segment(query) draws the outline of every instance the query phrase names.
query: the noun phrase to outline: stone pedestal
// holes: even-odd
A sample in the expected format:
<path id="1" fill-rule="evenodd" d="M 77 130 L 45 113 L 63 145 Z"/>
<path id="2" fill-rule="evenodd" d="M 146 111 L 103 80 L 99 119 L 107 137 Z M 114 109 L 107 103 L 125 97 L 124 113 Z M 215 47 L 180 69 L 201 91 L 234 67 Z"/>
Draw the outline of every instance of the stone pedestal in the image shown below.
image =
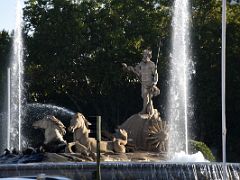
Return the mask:
<path id="1" fill-rule="evenodd" d="M 160 117 L 158 111 L 155 112 L 159 115 L 158 116 L 155 115 L 151 117 L 147 114 L 135 114 L 126 120 L 123 124 L 118 127 L 127 131 L 128 135 L 128 143 L 134 145 L 136 150 L 153 151 L 162 152 L 166 152 L 167 149 L 168 131 L 167 125 L 165 121 L 162 121 Z"/>

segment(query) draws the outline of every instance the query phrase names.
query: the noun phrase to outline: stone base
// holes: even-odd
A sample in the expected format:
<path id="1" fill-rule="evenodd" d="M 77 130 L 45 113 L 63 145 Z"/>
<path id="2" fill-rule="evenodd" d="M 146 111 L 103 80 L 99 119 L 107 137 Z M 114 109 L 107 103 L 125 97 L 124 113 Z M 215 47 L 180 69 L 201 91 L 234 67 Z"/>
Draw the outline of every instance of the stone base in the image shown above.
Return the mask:
<path id="1" fill-rule="evenodd" d="M 165 152 L 167 147 L 168 131 L 168 129 L 165 122 L 161 120 L 160 116 L 155 116 L 149 117 L 149 115 L 147 114 L 142 114 L 138 113 L 140 114 L 135 114 L 126 120 L 123 124 L 118 127 L 127 131 L 128 135 L 128 144 L 130 144 L 134 146 L 136 151 L 137 150 L 150 151 Z"/>
<path id="2" fill-rule="evenodd" d="M 22 163 L 20 164 L 34 163 L 55 162 L 53 163 L 68 162 L 92 162 L 96 161 L 96 157 L 93 157 L 85 155 L 81 153 L 49 153 L 45 152 L 47 153 L 37 153 L 29 155 L 15 154 L 4 155 L 0 155 L 0 164 L 17 164 Z M 128 153 L 101 153 L 101 161 L 122 161 L 131 162 L 129 161 L 136 162 L 142 161 L 151 162 L 155 162 L 164 161 L 168 158 L 167 157 L 165 153 L 160 153 L 148 152 L 138 151 L 140 152 Z"/>

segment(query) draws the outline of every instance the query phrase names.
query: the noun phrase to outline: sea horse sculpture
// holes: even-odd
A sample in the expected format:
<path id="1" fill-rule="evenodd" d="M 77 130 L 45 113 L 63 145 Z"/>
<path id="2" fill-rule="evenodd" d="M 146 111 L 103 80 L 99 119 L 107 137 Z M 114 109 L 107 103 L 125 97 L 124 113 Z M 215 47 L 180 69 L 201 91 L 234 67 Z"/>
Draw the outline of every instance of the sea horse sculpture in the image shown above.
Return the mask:
<path id="1" fill-rule="evenodd" d="M 68 130 L 73 133 L 73 138 L 74 142 L 78 141 L 81 144 L 93 152 L 96 152 L 97 144 L 97 142 L 95 138 L 93 138 L 89 137 L 90 130 L 88 127 L 90 124 L 84 116 L 80 113 L 76 113 L 71 120 L 69 129 Z M 123 129 L 119 129 L 120 135 L 122 137 L 118 138 L 114 138 L 113 141 L 100 141 L 100 151 L 103 152 L 110 152 L 125 153 L 126 151 L 125 145 L 127 144 L 127 132 Z"/>

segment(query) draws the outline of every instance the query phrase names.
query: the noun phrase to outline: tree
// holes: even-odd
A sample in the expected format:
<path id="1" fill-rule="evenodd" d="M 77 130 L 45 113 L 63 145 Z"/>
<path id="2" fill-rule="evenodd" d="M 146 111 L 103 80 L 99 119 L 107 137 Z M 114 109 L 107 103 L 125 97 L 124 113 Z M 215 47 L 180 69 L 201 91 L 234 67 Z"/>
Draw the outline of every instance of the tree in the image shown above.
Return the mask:
<path id="1" fill-rule="evenodd" d="M 61 98 L 60 103 L 65 104 L 69 100 L 74 103 L 77 110 L 86 112 L 90 114 L 99 114 L 103 115 L 107 122 L 111 120 L 114 127 L 117 123 L 116 120 L 121 121 L 129 116 L 132 112 L 137 111 L 135 99 L 141 100 L 140 95 L 135 93 L 139 84 L 133 81 L 133 77 L 128 78 L 123 72 L 121 68 L 121 62 L 128 62 L 132 64 L 140 61 L 142 49 L 150 44 L 156 51 L 158 42 L 155 40 L 157 36 L 168 39 L 167 30 L 169 18 L 162 19 L 163 16 L 169 15 L 169 9 L 162 7 L 157 8 L 149 1 L 127 1 L 123 3 L 118 1 L 84 1 L 74 4 L 69 1 L 55 0 L 48 1 L 44 0 L 36 1 L 32 0 L 27 2 L 24 12 L 25 24 L 25 32 L 27 35 L 27 47 L 28 51 L 27 60 L 27 73 L 26 78 L 29 83 L 29 101 L 51 102 L 52 101 L 56 102 L 56 98 L 60 96 L 66 99 Z M 130 99 L 131 108 L 129 108 L 129 101 L 126 99 Z"/>
<path id="2" fill-rule="evenodd" d="M 9 55 L 11 47 L 11 37 L 8 33 L 7 31 L 3 30 L 1 31 L 0 32 L 0 102 L 3 102 L 1 103 L 0 104 L 0 112 L 3 111 L 4 106 L 5 94 L 7 79 L 7 68 L 9 64 Z"/>
<path id="3" fill-rule="evenodd" d="M 160 38 L 162 42 L 161 53 L 158 70 L 160 74 L 159 82 L 162 95 L 157 99 L 157 106 L 161 112 L 161 116 L 165 118 L 167 95 L 167 81 L 169 58 L 171 47 L 171 8 L 173 1 L 161 0 L 127 0 L 123 1 L 115 0 L 77 0 L 73 1 L 65 0 L 28 0 L 24 10 L 25 32 L 27 52 L 26 57 L 26 75 L 28 98 L 28 102 L 35 102 L 52 103 L 65 106 L 88 115 L 102 114 L 105 128 L 110 129 L 114 128 L 128 117 L 141 109 L 140 85 L 134 77 L 124 74 L 120 64 L 124 62 L 130 65 L 134 65 L 141 60 L 141 52 L 147 46 L 151 46 L 153 50 L 153 61 L 156 57 Z M 192 30 L 191 34 L 192 44 L 192 57 L 197 71 L 193 78 L 194 116 L 191 128 L 196 131 L 194 139 L 202 141 L 216 151 L 217 158 L 221 160 L 221 23 L 221 2 L 214 0 L 193 0 L 192 5 Z M 228 138 L 228 160 L 236 161 L 240 159 L 238 152 L 239 147 L 237 131 L 234 127 L 238 127 L 238 115 L 240 98 L 239 94 L 240 74 L 239 68 L 240 34 L 238 30 L 240 26 L 239 6 L 228 8 L 227 47 L 227 116 Z"/>
<path id="4" fill-rule="evenodd" d="M 199 1 L 197 0 L 193 2 L 193 30 L 192 35 L 193 43 L 193 52 L 196 65 L 196 77 L 194 82 L 195 96 L 195 128 L 197 132 L 196 135 L 199 139 L 207 144 L 217 152 L 218 159 L 221 159 L 221 128 L 222 130 L 221 123 L 221 1 Z M 240 41 L 238 29 L 239 29 L 239 18 L 237 11 L 239 11 L 239 7 L 234 7 L 228 6 L 227 11 L 227 58 L 227 84 L 226 88 L 227 92 L 226 97 L 227 115 L 227 126 L 228 130 L 227 139 L 228 144 L 227 147 L 228 161 L 237 161 L 239 157 L 236 152 L 238 152 L 239 144 L 235 142 L 237 134 L 234 127 L 238 127 L 236 121 L 238 116 L 237 113 L 238 108 L 237 104 L 239 101 L 239 88 L 236 88 L 236 82 L 239 82 L 239 71 L 237 67 L 239 67 L 239 55 Z"/>

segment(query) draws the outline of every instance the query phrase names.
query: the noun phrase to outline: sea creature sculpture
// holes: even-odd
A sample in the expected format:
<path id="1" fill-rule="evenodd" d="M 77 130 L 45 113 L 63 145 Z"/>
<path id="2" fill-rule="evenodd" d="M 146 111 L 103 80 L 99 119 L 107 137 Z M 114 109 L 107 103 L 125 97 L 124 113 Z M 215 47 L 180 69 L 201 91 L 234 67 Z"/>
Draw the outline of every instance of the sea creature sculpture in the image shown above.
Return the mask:
<path id="1" fill-rule="evenodd" d="M 66 128 L 61 121 L 54 116 L 50 115 L 47 115 L 42 119 L 34 122 L 32 125 L 35 129 L 44 129 L 44 135 L 45 137 L 44 144 L 48 144 L 54 142 L 62 143 L 66 144 L 66 142 L 63 138 L 63 137 L 66 133 Z"/>
<path id="2" fill-rule="evenodd" d="M 76 113 L 71 120 L 69 129 L 68 130 L 73 133 L 73 139 L 75 143 L 77 141 L 84 146 L 92 152 L 96 152 L 97 146 L 97 142 L 95 138 L 93 138 L 89 137 L 90 129 L 87 127 L 92 123 L 89 123 L 85 117 L 80 113 Z M 119 129 L 120 136 L 119 138 L 115 138 L 111 141 L 100 141 L 100 151 L 103 152 L 110 152 L 125 153 L 126 151 L 125 145 L 127 144 L 127 133 L 125 130 L 121 129 Z"/>

